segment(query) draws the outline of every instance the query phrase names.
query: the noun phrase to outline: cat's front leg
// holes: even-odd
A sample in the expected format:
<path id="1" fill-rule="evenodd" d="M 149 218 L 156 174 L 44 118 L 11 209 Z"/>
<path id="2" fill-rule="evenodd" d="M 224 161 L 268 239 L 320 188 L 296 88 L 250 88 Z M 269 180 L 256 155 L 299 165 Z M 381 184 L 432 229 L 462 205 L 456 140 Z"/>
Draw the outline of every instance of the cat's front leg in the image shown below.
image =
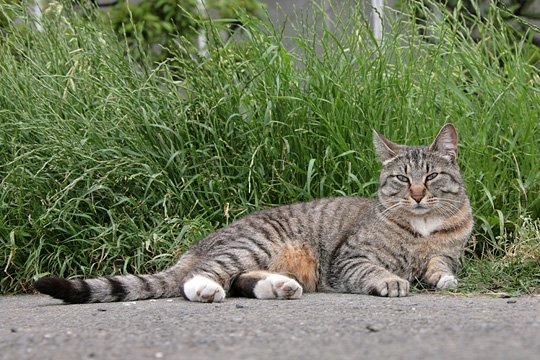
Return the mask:
<path id="1" fill-rule="evenodd" d="M 390 273 L 388 275 L 378 278 L 370 279 L 371 284 L 369 294 L 381 296 L 386 297 L 404 297 L 408 295 L 410 286 L 408 281 L 402 278 Z"/>
<path id="2" fill-rule="evenodd" d="M 355 261 L 355 259 L 347 259 L 344 261 L 337 263 L 335 267 L 336 271 L 336 279 L 338 283 L 335 288 L 345 292 L 365 294 L 387 297 L 403 297 L 408 295 L 410 286 L 408 281 L 394 274 L 383 267 L 375 264 L 369 261 Z"/>
<path id="3" fill-rule="evenodd" d="M 425 282 L 430 286 L 439 289 L 455 289 L 458 285 L 458 281 L 454 273 L 454 261 L 452 258 L 445 256 L 435 256 L 429 260 L 424 277 Z"/>

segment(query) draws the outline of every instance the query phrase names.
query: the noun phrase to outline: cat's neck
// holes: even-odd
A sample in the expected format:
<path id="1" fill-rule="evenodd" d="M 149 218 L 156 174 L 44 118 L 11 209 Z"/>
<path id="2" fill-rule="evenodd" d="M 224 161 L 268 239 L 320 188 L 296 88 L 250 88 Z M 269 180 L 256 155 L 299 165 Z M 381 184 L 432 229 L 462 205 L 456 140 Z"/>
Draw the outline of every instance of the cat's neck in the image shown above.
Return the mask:
<path id="1" fill-rule="evenodd" d="M 443 231 L 446 233 L 460 230 L 461 229 L 468 230 L 472 225 L 472 217 L 469 202 L 465 199 L 459 208 L 454 212 L 443 215 L 439 213 L 414 214 L 406 213 L 400 211 L 393 212 L 387 210 L 379 201 L 376 208 L 379 216 L 397 224 L 403 228 L 407 228 L 412 232 L 425 237 L 429 236 L 437 232 Z"/>
<path id="2" fill-rule="evenodd" d="M 459 209 L 453 213 L 443 216 L 439 214 L 427 214 L 424 216 L 410 216 L 407 220 L 411 227 L 415 231 L 425 237 L 439 231 L 456 231 L 460 229 L 467 229 L 472 222 L 471 208 L 468 201 L 466 199 L 461 205 Z"/>
<path id="3" fill-rule="evenodd" d="M 442 227 L 445 218 L 438 216 L 433 216 L 426 215 L 428 216 L 423 216 L 413 217 L 409 218 L 409 223 L 414 231 L 424 236 L 428 236 Z"/>

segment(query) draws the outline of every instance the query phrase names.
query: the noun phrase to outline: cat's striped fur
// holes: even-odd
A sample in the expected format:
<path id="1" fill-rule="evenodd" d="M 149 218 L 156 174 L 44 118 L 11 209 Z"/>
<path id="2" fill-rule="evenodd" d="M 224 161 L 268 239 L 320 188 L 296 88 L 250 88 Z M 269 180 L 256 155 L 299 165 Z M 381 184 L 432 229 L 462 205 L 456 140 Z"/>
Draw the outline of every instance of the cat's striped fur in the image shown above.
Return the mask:
<path id="1" fill-rule="evenodd" d="M 192 301 L 211 302 L 221 301 L 227 296 L 243 296 L 263 298 L 297 299 L 305 292 L 323 291 L 369 294 L 384 296 L 407 296 L 410 281 L 417 279 L 435 288 L 453 288 L 457 286 L 455 271 L 473 226 L 471 211 L 456 159 L 457 153 L 457 135 L 453 125 L 446 124 L 430 147 L 412 147 L 395 144 L 374 131 L 374 142 L 382 164 L 378 198 L 343 197 L 322 199 L 264 210 L 248 215 L 204 238 L 184 254 L 174 266 L 158 274 L 117 276 L 83 280 L 77 279 L 41 278 L 34 284 L 37 290 L 70 303 L 103 302 L 182 296 Z"/>

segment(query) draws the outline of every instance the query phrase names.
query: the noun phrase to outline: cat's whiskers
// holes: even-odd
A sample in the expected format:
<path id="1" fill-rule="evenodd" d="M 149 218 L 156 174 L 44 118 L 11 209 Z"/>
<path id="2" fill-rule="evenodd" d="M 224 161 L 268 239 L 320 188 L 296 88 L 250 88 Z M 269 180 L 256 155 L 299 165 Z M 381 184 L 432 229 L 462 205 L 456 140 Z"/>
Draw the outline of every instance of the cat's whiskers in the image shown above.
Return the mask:
<path id="1" fill-rule="evenodd" d="M 388 207 L 385 207 L 384 210 L 378 213 L 377 222 L 376 221 L 377 224 L 381 222 L 383 220 L 387 218 L 388 218 L 388 214 L 393 210 L 398 207 L 401 206 L 401 202 L 398 200 L 399 201 L 394 201 L 394 203 Z"/>
<path id="2" fill-rule="evenodd" d="M 454 210 L 458 211 L 462 208 L 463 202 L 461 201 L 455 201 L 448 199 L 440 199 L 439 202 L 440 204 L 450 208 Z"/>
<path id="3" fill-rule="evenodd" d="M 462 200 L 458 200 L 445 198 L 436 198 L 441 201 L 445 201 L 449 203 L 455 203 L 462 204 L 463 202 Z"/>
<path id="4" fill-rule="evenodd" d="M 438 213 L 443 216 L 448 217 L 454 216 L 456 214 L 460 211 L 461 211 L 461 206 L 456 206 L 456 205 L 452 203 L 447 201 L 446 199 L 441 199 L 443 200 L 439 203 L 444 206 L 435 209 L 437 213 Z"/>
<path id="5" fill-rule="evenodd" d="M 390 214 L 395 208 L 403 206 L 402 205 L 401 200 L 397 200 L 394 204 L 386 208 L 385 209 L 385 210 L 379 213 L 379 216 L 378 216 L 374 225 L 377 225 L 384 221 L 388 219 Z"/>
<path id="6" fill-rule="evenodd" d="M 457 204 L 462 205 L 464 201 L 461 200 L 457 200 L 444 198 L 438 197 L 433 196 L 427 200 L 427 204 L 430 205 L 434 205 L 441 204 L 453 207 L 457 207 L 453 204 Z"/>

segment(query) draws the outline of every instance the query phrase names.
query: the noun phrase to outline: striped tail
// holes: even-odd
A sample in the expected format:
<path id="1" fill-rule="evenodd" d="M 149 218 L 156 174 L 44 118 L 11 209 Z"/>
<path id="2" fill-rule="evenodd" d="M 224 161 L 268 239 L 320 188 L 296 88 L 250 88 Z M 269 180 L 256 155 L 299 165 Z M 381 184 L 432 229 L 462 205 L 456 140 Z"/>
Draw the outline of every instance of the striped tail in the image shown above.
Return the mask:
<path id="1" fill-rule="evenodd" d="M 185 271 L 178 264 L 163 272 L 151 275 L 133 275 L 102 277 L 84 280 L 80 279 L 69 280 L 55 277 L 44 277 L 37 280 L 34 284 L 34 288 L 40 292 L 62 300 L 66 303 L 83 303 L 106 302 L 129 301 L 166 297 L 176 297 L 182 295 L 180 287 L 183 279 L 185 275 Z"/>

